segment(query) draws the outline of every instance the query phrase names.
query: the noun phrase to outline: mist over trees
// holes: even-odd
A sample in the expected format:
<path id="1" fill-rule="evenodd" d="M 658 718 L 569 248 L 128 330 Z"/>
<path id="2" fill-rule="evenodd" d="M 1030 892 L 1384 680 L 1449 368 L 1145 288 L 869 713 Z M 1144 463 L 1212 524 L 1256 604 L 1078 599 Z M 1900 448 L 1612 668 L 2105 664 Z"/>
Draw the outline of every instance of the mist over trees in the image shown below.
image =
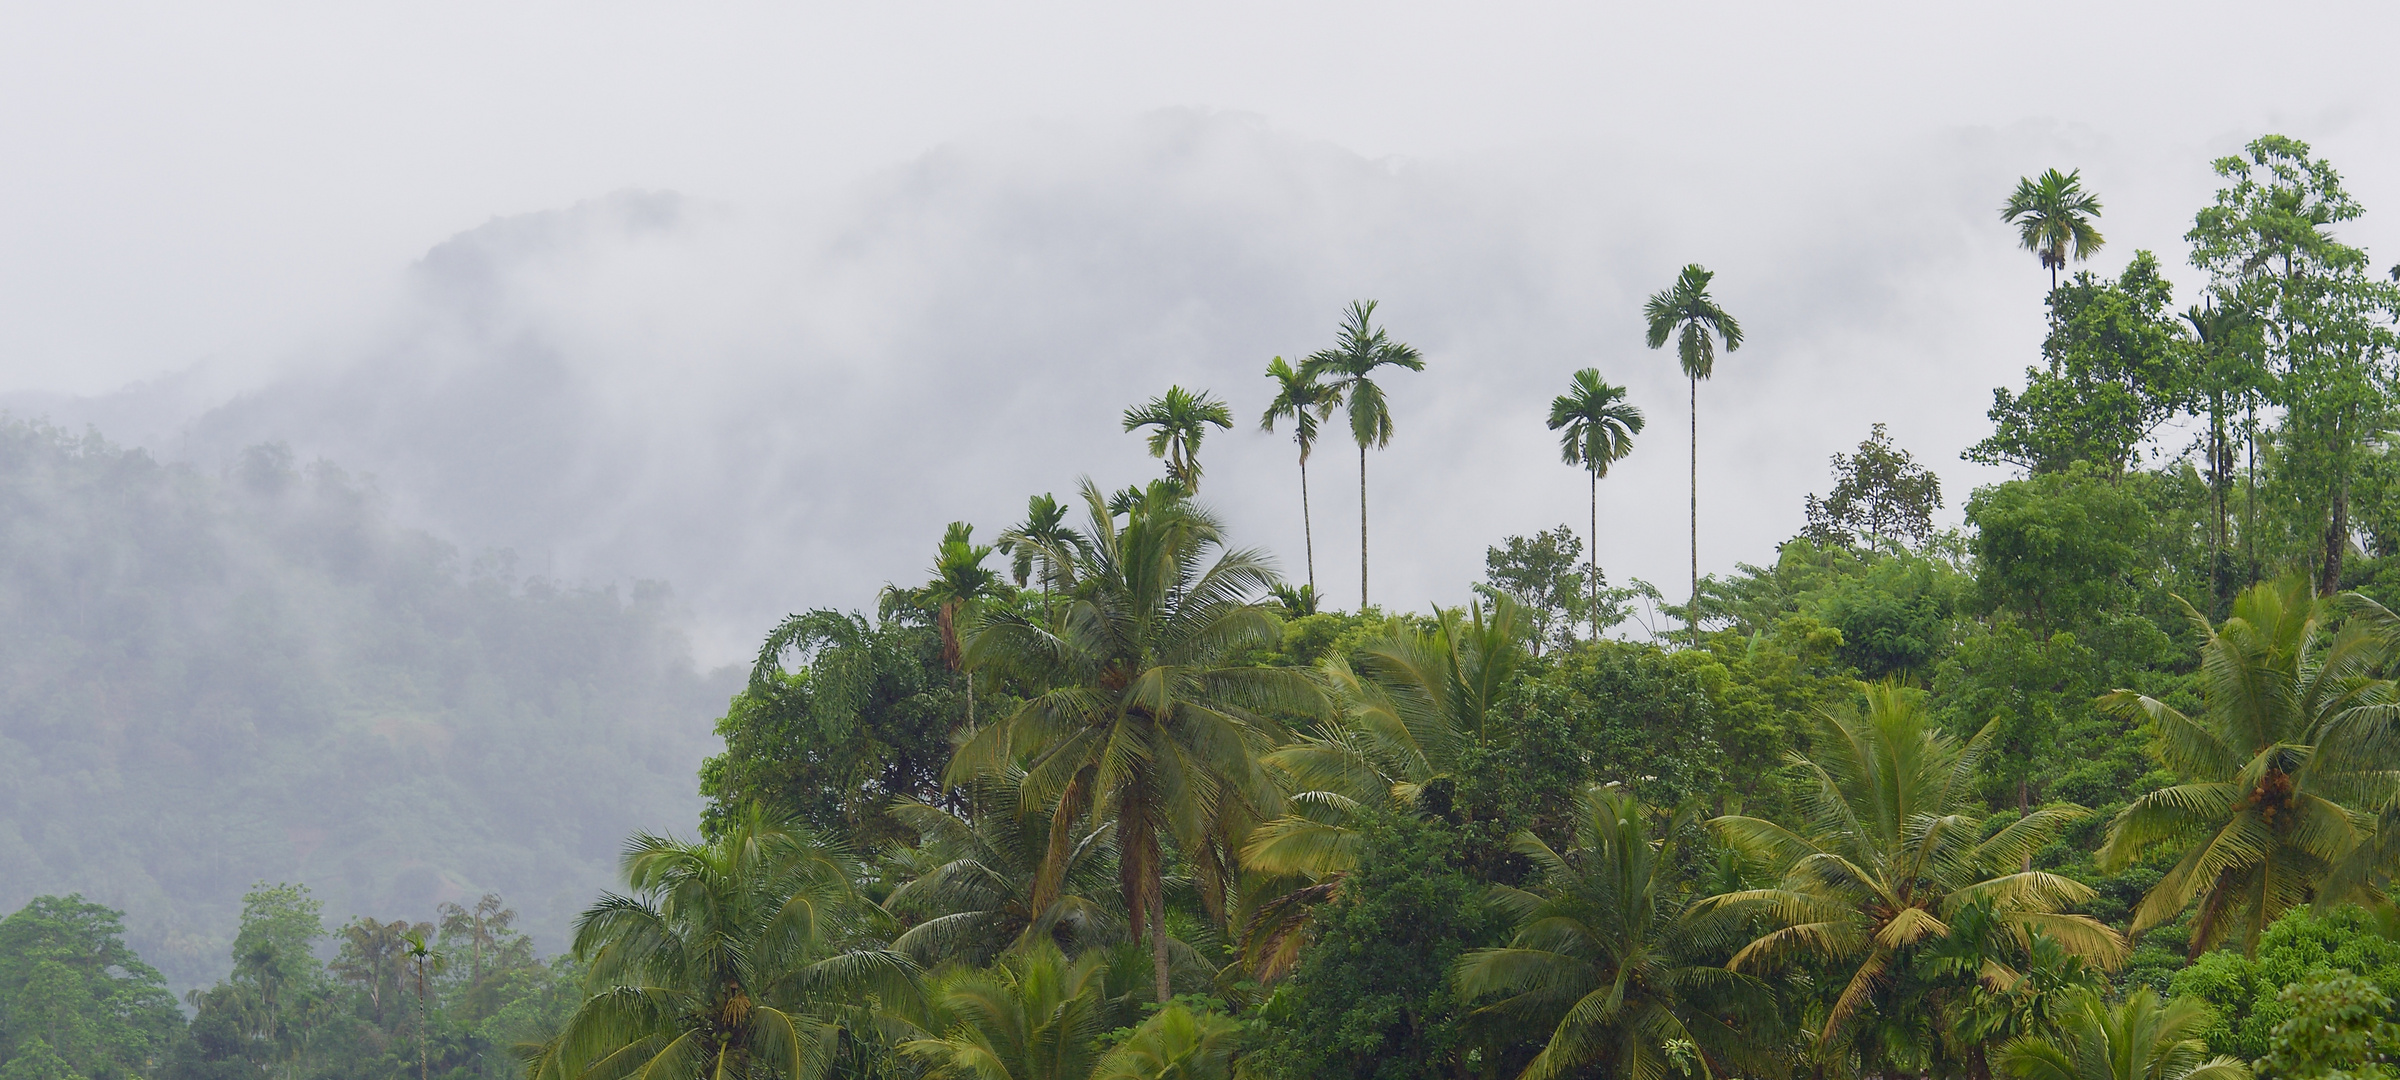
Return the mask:
<path id="1" fill-rule="evenodd" d="M 621 837 L 652 822 L 688 819 L 707 715 L 725 691 L 694 672 L 666 589 L 592 590 L 518 576 L 506 554 L 468 560 L 439 541 L 391 522 L 370 485 L 327 462 L 299 463 L 279 445 L 254 446 L 224 475 L 209 475 L 84 435 L 9 419 L 0 431 L 0 901 L 11 909 L 40 894 L 78 892 L 126 911 L 127 940 L 178 989 L 222 975 L 242 893 L 260 879 L 306 881 L 340 918 L 506 892 L 552 950 L 563 946 L 567 917 L 602 883 Z"/>
<path id="2" fill-rule="evenodd" d="M 792 1080 L 1706 1080 L 2330 1080 L 2389 1076 L 2400 1047 L 2400 542 L 2389 478 L 2400 473 L 2400 282 L 2332 232 L 2364 211 L 2304 143 L 2267 135 L 2211 166 L 2224 185 L 2187 236 L 2202 279 L 2181 294 L 2149 250 L 2111 277 L 2073 265 L 2104 249 L 2102 203 L 2074 170 L 2027 177 L 1997 210 L 2048 283 L 2040 361 L 1990 397 L 1991 436 L 1964 451 L 2016 471 L 1964 494 L 1962 529 L 1937 528 L 1941 479 L 1881 422 L 1788 503 L 1807 523 L 1759 562 L 1699 576 L 1699 383 L 1774 345 L 1715 300 L 1735 282 L 1690 263 L 1649 301 L 1622 354 L 1682 376 L 1686 446 L 1652 446 L 1632 391 L 1565 363 L 1532 468 L 1573 469 L 1584 523 L 1493 538 L 1479 580 L 1422 612 L 1370 606 L 1370 496 L 1411 481 L 1366 459 L 1424 436 L 1388 386 L 1453 359 L 1412 343 L 1405 309 L 1361 298 L 1326 320 L 1306 363 L 1269 360 L 1265 443 L 1289 423 L 1306 448 L 1341 413 L 1359 450 L 1360 605 L 1340 611 L 1245 542 L 1218 505 L 1295 494 L 1236 486 L 1204 468 L 1255 402 L 1178 382 L 1110 412 L 1164 475 L 1029 493 L 1020 522 L 927 528 L 916 574 L 880 585 L 873 608 L 788 614 L 714 694 L 677 648 L 665 599 L 518 581 L 384 522 L 366 486 L 263 444 L 216 478 L 33 424 L 10 427 L 13 593 L 45 666 L 26 672 L 30 750 L 219 775 L 284 792 L 340 774 L 336 805 L 410 806 L 423 848 L 339 815 L 354 917 L 333 923 L 310 884 L 261 879 L 241 894 L 220 979 L 174 1004 L 110 907 L 52 893 L 0 922 L 0 1080 L 94 1077 L 731 1077 Z M 597 823 L 622 830 L 614 888 L 585 891 L 566 952 L 545 961 L 499 894 L 464 902 L 479 856 L 562 880 Z M 1630 459 L 1687 452 L 1689 516 L 1602 516 L 1602 479 Z M 1607 583 L 1603 521 L 1690 542 L 1690 581 Z M 76 690 L 124 686 L 177 730 L 63 726 Z M 642 775 L 698 780 L 674 831 L 622 819 Z M 720 752 L 681 774 L 664 715 L 715 715 Z M 120 815 L 71 840 L 137 842 L 119 863 L 149 869 L 156 830 Z M 1379 509 L 1379 551 L 1408 546 L 1417 520 Z M 511 782 L 548 800 L 539 808 L 490 796 Z M 241 840 L 244 817 L 191 818 Z M 206 741 L 148 753 L 187 727 Z"/>

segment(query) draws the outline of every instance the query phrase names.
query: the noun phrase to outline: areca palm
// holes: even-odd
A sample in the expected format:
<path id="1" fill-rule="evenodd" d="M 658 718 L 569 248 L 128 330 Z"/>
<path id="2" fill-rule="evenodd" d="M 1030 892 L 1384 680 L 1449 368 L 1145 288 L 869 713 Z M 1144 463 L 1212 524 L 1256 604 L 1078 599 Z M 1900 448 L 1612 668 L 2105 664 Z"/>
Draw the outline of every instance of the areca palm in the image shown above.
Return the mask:
<path id="1" fill-rule="evenodd" d="M 1986 905 L 1992 917 L 2022 941 L 2046 934 L 2069 952 L 2109 967 L 2122 958 L 2127 947 L 2115 932 L 2091 918 L 2063 910 L 2095 895 L 2089 887 L 2059 875 L 2020 867 L 2085 811 L 2068 806 L 2037 809 L 1984 838 L 1973 778 L 1994 727 L 1962 743 L 1932 728 L 1918 699 L 1897 687 L 1868 688 L 1866 711 L 1858 717 L 1821 715 L 1811 754 L 1791 756 L 1804 786 L 1800 801 L 1803 819 L 1797 829 L 1745 815 L 1721 817 L 1711 823 L 1736 848 L 1772 867 L 1780 879 L 1768 888 L 1738 890 L 1710 898 L 1707 904 L 1754 907 L 1778 925 L 1736 952 L 1729 966 L 1737 970 L 1762 968 L 1794 956 L 1809 956 L 1832 968 L 1841 984 L 1817 1038 L 1830 1044 L 1895 975 L 1911 951 L 1950 936 L 1952 920 L 1971 905 Z"/>
<path id="2" fill-rule="evenodd" d="M 1727 353 L 1738 349 L 1744 340 L 1740 323 L 1717 304 L 1708 291 L 1713 273 L 1694 263 L 1682 269 L 1675 283 L 1650 297 L 1644 308 L 1647 347 L 1658 349 L 1674 338 L 1679 366 L 1688 379 L 1691 406 L 1690 451 L 1691 604 L 1686 613 L 1692 644 L 1698 645 L 1697 490 L 1697 382 L 1711 377 L 1719 343 Z"/>
<path id="3" fill-rule="evenodd" d="M 1452 978 L 1463 998 L 1505 995 L 1480 1011 L 1532 1021 L 1550 1029 L 1547 1042 L 1518 1080 L 1547 1080 L 1598 1065 L 1620 1080 L 1658 1080 L 1670 1070 L 1670 1043 L 1690 1044 L 1710 1063 L 1706 1075 L 1726 1073 L 1728 1064 L 1756 1063 L 1766 1041 L 1735 1029 L 1725 1017 L 1741 1013 L 1765 1015 L 1763 985 L 1701 959 L 1712 936 L 1705 917 L 1692 919 L 1677 884 L 1672 823 L 1663 838 L 1652 838 L 1650 812 L 1629 794 L 1596 785 L 1582 795 L 1573 848 L 1563 854 L 1529 832 L 1517 834 L 1512 845 L 1542 873 L 1538 890 L 1495 887 L 1494 900 L 1518 918 L 1509 946 L 1470 952 L 1457 963 Z"/>
<path id="4" fill-rule="evenodd" d="M 2246 951 L 2254 951 L 2260 932 L 2284 911 L 2309 900 L 2363 835 L 2366 815 L 2345 805 L 2371 809 L 2390 803 L 2389 734 L 2394 684 L 2370 676 L 2391 654 L 2390 644 L 2363 619 L 2326 636 L 2329 603 L 2313 596 L 2305 579 L 2255 585 L 2235 598 L 2230 617 L 2213 627 L 2197 611 L 2190 614 L 2203 633 L 2200 676 L 2205 710 L 2195 718 L 2147 696 L 2121 690 L 2102 699 L 2103 706 L 2147 723 L 2160 758 L 2187 781 L 2141 797 L 2116 816 L 2100 854 L 2103 867 L 2119 868 L 2162 844 L 2184 852 L 2135 909 L 2134 932 L 2168 921 L 2197 900 L 2190 949 L 2197 956 L 2238 928 Z"/>
<path id="5" fill-rule="evenodd" d="M 996 548 L 972 543 L 972 525 L 961 521 L 948 524 L 931 571 L 932 578 L 924 587 L 905 591 L 887 590 L 887 599 L 901 600 L 932 611 L 946 666 L 954 672 L 964 672 L 966 680 L 965 723 L 973 725 L 974 677 L 963 665 L 963 642 L 967 625 L 975 618 L 982 601 L 1003 592 L 998 573 L 982 565 Z"/>
<path id="6" fill-rule="evenodd" d="M 1208 426 L 1230 430 L 1233 421 L 1228 407 L 1204 391 L 1196 394 L 1172 385 L 1166 393 L 1143 404 L 1128 408 L 1123 417 L 1124 430 L 1130 433 L 1146 427 L 1152 429 L 1145 442 L 1150 455 L 1166 462 L 1168 477 L 1182 486 L 1186 493 L 1198 492 L 1201 469 L 1197 456 Z"/>
<path id="7" fill-rule="evenodd" d="M 1354 301 L 1345 312 L 1334 347 L 1313 353 L 1304 362 L 1299 373 L 1310 379 L 1330 377 L 1330 384 L 1346 406 L 1352 435 L 1359 449 L 1361 521 L 1361 611 L 1368 606 L 1368 553 L 1366 453 L 1369 448 L 1387 446 L 1395 428 L 1383 390 L 1372 378 L 1378 370 L 1389 367 L 1421 372 L 1425 366 L 1420 353 L 1410 345 L 1391 339 L 1386 331 L 1371 324 L 1377 301 Z"/>
<path id="8" fill-rule="evenodd" d="M 999 553 L 1009 557 L 1012 576 L 1018 586 L 1025 586 L 1037 576 L 1041 582 L 1046 609 L 1052 591 L 1072 587 L 1072 555 L 1083 543 L 1082 535 L 1066 523 L 1067 507 L 1047 493 L 1029 497 L 1026 520 L 1002 532 L 996 544 Z"/>
<path id="9" fill-rule="evenodd" d="M 1300 473 L 1308 588 L 1315 589 L 1313 566 L 1313 529 L 1311 525 L 1306 466 L 1319 432 L 1319 426 L 1342 401 L 1342 391 L 1337 387 L 1319 381 L 1315 374 L 1296 369 L 1281 356 L 1273 357 L 1265 373 L 1276 382 L 1276 395 L 1262 415 L 1260 425 L 1263 431 L 1272 432 L 1279 420 L 1289 419 L 1293 425 Z"/>
<path id="10" fill-rule="evenodd" d="M 2102 247 L 2105 241 L 2091 220 L 2101 214 L 2100 200 L 2080 187 L 2080 169 L 2065 173 L 2052 168 L 2037 178 L 2023 178 L 1999 211 L 2004 222 L 2018 226 L 2021 247 L 2037 254 L 2042 265 L 2051 271 L 2053 290 L 2057 287 L 2058 274 L 2070 258 L 2084 260 Z"/>
<path id="11" fill-rule="evenodd" d="M 1217 905 L 1233 872 L 1231 845 L 1258 817 L 1278 812 L 1279 796 L 1258 762 L 1281 730 L 1273 711 L 1314 712 L 1321 698 L 1304 672 L 1243 664 L 1246 653 L 1281 640 L 1275 605 L 1260 601 L 1276 579 L 1259 553 L 1226 549 L 1218 520 L 1165 488 L 1152 488 L 1119 523 L 1098 488 L 1085 482 L 1089 549 L 1077 555 L 1077 587 L 1046 623 L 1006 612 L 987 621 L 968 647 L 968 663 L 1013 669 L 1049 689 L 1026 699 L 1008 717 L 972 734 L 952 762 L 953 777 L 1024 769 L 1020 801 L 1052 814 L 1051 831 L 1031 908 L 1042 911 L 1057 896 L 1076 840 L 1105 823 L 1115 827 L 1121 891 L 1136 940 L 1151 940 L 1159 1000 L 1171 997 L 1163 893 L 1165 845 L 1171 842 L 1202 886 L 1203 899 Z"/>
<path id="12" fill-rule="evenodd" d="M 2151 988 L 2136 989 L 2123 1003 L 2112 1007 L 2095 992 L 2079 993 L 2070 1007 L 2059 1035 L 2049 1039 L 2022 1037 L 2007 1044 L 1997 1058 L 1998 1071 L 2014 1080 L 2249 1080 L 2251 1071 L 2237 1059 L 2223 1055 L 2209 1056 L 2203 1035 L 2215 1018 L 2205 1004 L 2191 999 L 2161 1000 Z"/>
<path id="13" fill-rule="evenodd" d="M 824 1074 L 849 1003 L 872 989 L 900 997 L 909 993 L 911 965 L 895 953 L 860 945 L 859 918 L 869 911 L 855 895 L 850 860 L 796 826 L 773 820 L 753 809 L 705 844 L 641 833 L 630 842 L 622 864 L 629 895 L 606 894 L 575 921 L 573 950 L 590 965 L 592 993 L 530 1064 L 534 1080 L 611 1080 L 618 1077 L 806 1080 Z"/>
<path id="14" fill-rule="evenodd" d="M 1625 401 L 1625 388 L 1606 383 L 1594 367 L 1575 372 L 1571 391 L 1553 400 L 1547 427 L 1561 433 L 1562 460 L 1585 469 L 1589 475 L 1591 519 L 1589 541 L 1594 571 L 1590 576 L 1592 632 L 1596 640 L 1600 633 L 1597 515 L 1597 481 L 1605 476 L 1611 465 L 1631 453 L 1633 435 L 1642 431 L 1646 420 L 1640 409 Z"/>

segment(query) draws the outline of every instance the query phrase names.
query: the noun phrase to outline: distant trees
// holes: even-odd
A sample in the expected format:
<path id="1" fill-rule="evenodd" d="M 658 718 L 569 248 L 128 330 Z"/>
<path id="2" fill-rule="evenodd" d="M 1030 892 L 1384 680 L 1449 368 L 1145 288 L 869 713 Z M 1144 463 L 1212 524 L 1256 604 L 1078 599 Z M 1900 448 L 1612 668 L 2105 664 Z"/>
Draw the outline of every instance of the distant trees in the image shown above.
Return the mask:
<path id="1" fill-rule="evenodd" d="M 1386 331 L 1372 324 L 1376 301 L 1354 301 L 1344 314 L 1334 346 L 1309 355 L 1299 373 L 1309 379 L 1325 380 L 1346 407 L 1353 438 L 1359 450 L 1361 521 L 1361 611 L 1369 607 L 1366 450 L 1389 445 L 1394 426 L 1385 393 L 1375 379 L 1375 372 L 1388 367 L 1412 371 L 1423 371 L 1424 362 L 1416 348 L 1390 338 Z"/>
<path id="2" fill-rule="evenodd" d="M 126 1080 L 154 1075 L 184 1024 L 160 974 L 142 961 L 123 941 L 122 914 L 77 896 L 40 896 L 0 922 L 0 1077 L 82 1077 L 91 1080 Z"/>
<path id="3" fill-rule="evenodd" d="M 1583 546 L 1567 525 L 1531 535 L 1506 537 L 1501 545 L 1487 548 L 1484 581 L 1473 588 L 1490 599 L 1507 598 L 1523 611 L 1529 630 L 1528 639 L 1537 655 L 1545 645 L 1563 646 L 1571 642 L 1573 621 L 1587 615 L 1592 619 L 1595 637 L 1603 624 L 1597 585 L 1598 568 L 1582 560 Z M 1611 623 L 1622 620 L 1622 611 L 1610 611 Z"/>
<path id="4" fill-rule="evenodd" d="M 2064 173 L 2052 168 L 2037 178 L 2023 178 L 1999 211 L 2003 221 L 2018 226 L 2020 246 L 2038 255 L 2041 265 L 2051 271 L 2053 289 L 2057 288 L 2057 276 L 2069 259 L 2084 260 L 2105 244 L 2092 220 L 2100 215 L 2102 207 L 2097 197 L 2082 189 L 2079 170 Z"/>
<path id="5" fill-rule="evenodd" d="M 1939 477 L 1916 462 L 1908 452 L 1894 447 L 1884 424 L 1876 423 L 1853 455 L 1832 454 L 1835 484 L 1824 500 L 1812 494 L 1806 499 L 1806 526 L 1802 534 L 1821 545 L 1848 545 L 1862 539 L 1875 543 L 1904 540 L 1921 545 L 1932 533 L 1932 512 L 1942 506 Z"/>
<path id="6" fill-rule="evenodd" d="M 1674 338 L 1678 365 L 1687 378 L 1690 390 L 1691 514 L 1691 597 L 1687 615 L 1692 643 L 1698 645 L 1699 578 L 1697 552 L 1697 382 L 1711 377 L 1718 346 L 1728 353 L 1740 348 L 1744 334 L 1737 320 L 1721 308 L 1708 291 L 1714 273 L 1692 263 L 1683 269 L 1674 284 L 1649 298 L 1643 311 L 1648 348 L 1658 349 Z"/>

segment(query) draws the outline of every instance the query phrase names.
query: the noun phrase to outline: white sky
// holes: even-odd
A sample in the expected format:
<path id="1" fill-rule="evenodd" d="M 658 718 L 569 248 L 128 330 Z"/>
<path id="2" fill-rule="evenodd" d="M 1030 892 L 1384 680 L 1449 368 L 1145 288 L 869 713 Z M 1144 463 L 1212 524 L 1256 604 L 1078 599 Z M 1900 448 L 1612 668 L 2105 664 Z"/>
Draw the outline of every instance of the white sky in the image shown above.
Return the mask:
<path id="1" fill-rule="evenodd" d="M 676 191 L 752 223 L 808 216 L 818 236 L 889 202 L 922 160 L 963 162 L 973 190 L 1070 189 L 1079 175 L 1043 155 L 1093 162 L 1094 183 L 1156 184 L 1161 165 L 1122 166 L 1144 118 L 1163 108 L 1253 114 L 1293 155 L 1328 146 L 1414 179 L 1394 207 L 1441 205 L 1515 230 L 1490 267 L 1589 275 L 1593 304 L 1628 308 L 1694 258 L 1721 269 L 1721 296 L 1751 323 L 1752 386 L 1733 367 L 1709 388 L 1736 443 L 1701 467 L 1729 485 L 1701 554 L 1711 569 L 1762 558 L 1797 524 L 1798 494 L 1823 483 L 1823 458 L 1879 419 L 1950 478 L 1952 514 L 1981 473 L 1957 464 L 1994 386 L 2025 364 L 2038 334 L 2040 275 L 1990 213 L 2016 175 L 2078 165 L 2108 205 L 2106 273 L 2139 246 L 2158 249 L 2189 294 L 2179 235 L 2213 184 L 2205 162 L 2270 129 L 2308 140 L 2344 170 L 2370 214 L 2349 236 L 2389 263 L 2400 202 L 2390 51 L 2400 16 L 2373 4 L 1688 4 L 226 3 L 9 3 L 0 12 L 0 391 L 102 392 L 211 358 L 260 384 L 304 355 L 372 352 L 402 272 L 438 242 L 497 217 L 552 210 L 625 189 Z M 1476 350 L 1558 345 L 1536 378 L 1428 385 L 1391 458 L 1434 478 L 1379 505 L 1441 519 L 1421 545 L 1389 541 L 1395 603 L 1457 600 L 1498 533 L 1582 519 L 1581 483 L 1551 461 L 1545 433 L 1509 431 L 1509 465 L 1444 472 L 1460 451 L 1431 437 L 1499 421 L 1463 408 L 1481 390 L 1533 417 L 1562 378 L 1631 319 L 1613 308 L 1577 323 L 1558 278 L 1511 289 L 1436 272 L 1378 277 L 1356 222 L 1324 226 L 1348 249 L 1307 273 L 1306 324 L 1328 330 L 1340 299 L 1383 293 L 1399 332 L 1450 350 L 1456 372 Z M 945 518 L 972 514 L 994 532 L 1029 490 L 1065 491 L 1077 473 L 1139 468 L 1110 426 L 1111 397 L 1089 439 L 992 477 L 960 506 L 899 507 L 820 539 L 839 565 L 780 587 L 644 543 L 475 533 L 477 520 L 409 487 L 407 467 L 341 453 L 467 542 L 549 543 L 570 568 L 672 578 L 727 628 L 711 653 L 737 654 L 763 612 L 868 599 L 840 581 L 909 576 Z M 1629 513 L 1679 523 L 1681 454 L 1657 444 L 1616 485 Z M 658 315 L 654 348 L 611 363 L 661 362 L 742 318 L 691 298 L 682 316 Z M 1664 583 L 1680 577 L 1680 532 L 1661 524 L 1603 560 Z M 1343 565 L 1343 473 L 1332 455 L 1317 478 L 1320 577 Z M 1217 357 L 1200 331 L 1190 371 L 1254 415 L 1248 352 Z M 1222 338 L 1291 353 L 1320 345 L 1280 310 Z M 1538 510 L 1437 508 L 1494 486 L 1492 467 L 1534 477 L 1497 486 L 1543 503 Z M 1626 376 L 1666 437 L 1683 419 L 1673 379 Z M 1281 484 L 1267 445 L 1235 434 L 1224 470 Z M 1547 214 L 1558 236 L 1613 249 L 1586 267 L 1540 245 Z M 1276 168 L 1240 166 L 1222 182 L 1271 203 Z M 1256 528 L 1298 570 L 1286 522 L 1260 516 Z M 890 308 L 938 259 L 891 269 Z M 1307 230 L 1305 200 L 1252 217 Z M 856 330 L 892 337 L 898 315 Z M 728 361 L 691 378 L 735 377 Z"/>

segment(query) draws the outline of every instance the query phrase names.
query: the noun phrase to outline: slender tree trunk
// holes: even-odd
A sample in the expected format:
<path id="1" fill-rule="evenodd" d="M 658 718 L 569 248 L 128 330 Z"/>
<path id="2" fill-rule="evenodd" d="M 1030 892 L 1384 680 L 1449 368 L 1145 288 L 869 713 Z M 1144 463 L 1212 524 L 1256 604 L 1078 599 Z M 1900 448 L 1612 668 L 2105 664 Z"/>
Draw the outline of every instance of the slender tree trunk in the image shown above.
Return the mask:
<path id="1" fill-rule="evenodd" d="M 1157 1000 L 1162 1005 L 1172 1001 L 1172 991 L 1167 936 L 1164 931 L 1163 888 L 1154 884 L 1150 898 L 1150 915 L 1154 974 Z"/>
<path id="2" fill-rule="evenodd" d="M 2255 499 L 2256 477 L 2255 448 L 2256 435 L 2255 404 L 2249 406 L 2246 422 L 2245 445 L 2245 504 L 2245 537 L 2247 552 L 2246 576 L 2249 584 L 2256 585 L 2258 578 L 2257 533 L 2255 514 Z"/>
<path id="3" fill-rule="evenodd" d="M 1590 497 L 1590 544 L 1588 565 L 1591 571 L 1589 585 L 1590 596 L 1588 613 L 1591 625 L 1591 637 L 1596 642 L 1600 635 L 1598 616 L 1597 596 L 1600 575 L 1597 563 L 1596 492 L 1598 471 L 1589 471 Z"/>
<path id="4" fill-rule="evenodd" d="M 1366 445 L 1361 443 L 1359 449 L 1359 463 L 1361 518 L 1361 613 L 1365 612 L 1369 604 L 1368 595 L 1368 513 L 1366 467 Z"/>
<path id="5" fill-rule="evenodd" d="M 1690 527 L 1691 549 L 1690 575 L 1691 587 L 1689 606 L 1687 610 L 1687 627 L 1692 647 L 1697 648 L 1701 645 L 1697 630 L 1698 579 L 1697 556 L 1697 443 L 1696 376 L 1689 376 L 1690 398 Z"/>
<path id="6" fill-rule="evenodd" d="M 1313 595 L 1315 583 L 1313 565 L 1313 528 L 1311 523 L 1306 465 L 1306 457 L 1304 452 L 1299 461 L 1303 506 L 1304 530 L 1304 547 L 1306 554 L 1307 578 L 1309 587 Z"/>
<path id="7" fill-rule="evenodd" d="M 2337 481 L 2333 497 L 2330 518 L 2324 537 L 2324 553 L 2318 592 L 2320 596 L 2330 597 L 2339 591 L 2348 536 L 2347 505 L 2347 491 L 2348 481 L 2346 475 Z"/>

